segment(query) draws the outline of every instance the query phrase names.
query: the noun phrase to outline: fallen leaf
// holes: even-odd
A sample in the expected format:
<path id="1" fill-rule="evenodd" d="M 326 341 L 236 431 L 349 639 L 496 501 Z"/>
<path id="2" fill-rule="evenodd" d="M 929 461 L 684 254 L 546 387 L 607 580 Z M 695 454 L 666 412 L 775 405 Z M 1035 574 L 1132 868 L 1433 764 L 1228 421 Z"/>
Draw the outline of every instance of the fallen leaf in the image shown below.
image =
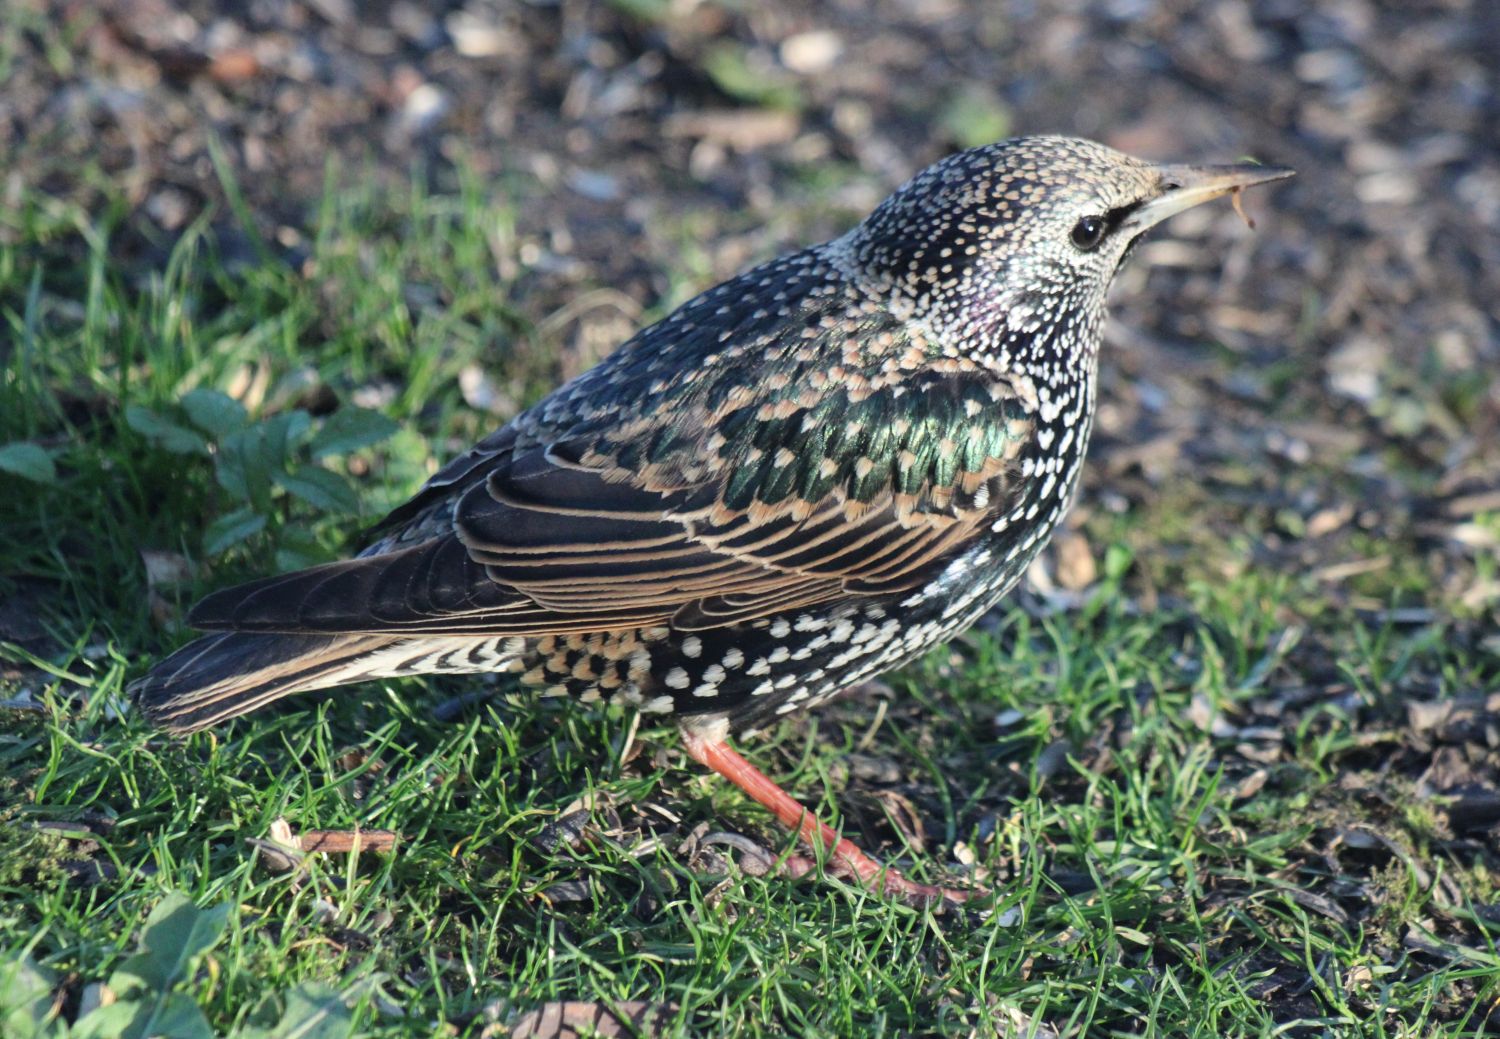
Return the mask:
<path id="1" fill-rule="evenodd" d="M 1070 591 L 1079 591 L 1093 584 L 1098 578 L 1098 569 L 1088 541 L 1081 533 L 1069 532 L 1059 536 L 1055 541 L 1056 557 L 1056 578 L 1059 585 Z"/>
<path id="2" fill-rule="evenodd" d="M 196 572 L 196 568 L 192 562 L 184 556 L 174 552 L 146 549 L 142 549 L 139 553 L 145 569 L 148 587 L 152 588 L 179 585 L 192 580 Z"/>

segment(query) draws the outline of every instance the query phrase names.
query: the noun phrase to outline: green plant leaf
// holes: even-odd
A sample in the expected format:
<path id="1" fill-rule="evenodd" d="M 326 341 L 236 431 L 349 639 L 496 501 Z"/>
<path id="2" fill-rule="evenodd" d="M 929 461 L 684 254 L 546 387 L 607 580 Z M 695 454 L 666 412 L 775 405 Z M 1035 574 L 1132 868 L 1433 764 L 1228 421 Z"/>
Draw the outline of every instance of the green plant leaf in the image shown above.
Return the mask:
<path id="1" fill-rule="evenodd" d="M 8 472 L 38 483 L 49 484 L 55 482 L 56 476 L 55 466 L 49 453 L 38 445 L 23 441 L 0 446 L 0 471 Z"/>
<path id="2" fill-rule="evenodd" d="M 75 1022 L 69 1034 L 69 1039 L 124 1039 L 128 1036 L 140 1035 L 150 1015 L 151 1007 L 143 1002 L 132 1000 L 122 1000 L 94 1009 Z"/>
<path id="3" fill-rule="evenodd" d="M 95 1009 L 77 1021 L 69 1034 L 70 1039 L 155 1039 L 160 1036 L 175 1039 L 214 1039 L 214 1034 L 200 1008 L 184 993 L 165 993 L 158 999 L 125 999 Z"/>
<path id="4" fill-rule="evenodd" d="M 654 25 L 665 20 L 671 13 L 671 0 L 609 0 L 609 5 L 642 22 Z"/>
<path id="5" fill-rule="evenodd" d="M 300 467 L 294 472 L 281 472 L 274 475 L 275 482 L 291 494 L 316 507 L 327 511 L 349 513 L 358 512 L 359 502 L 355 491 L 343 477 L 329 470 L 313 465 Z"/>
<path id="6" fill-rule="evenodd" d="M 216 480 L 237 499 L 251 503 L 257 511 L 266 512 L 269 508 L 273 474 L 284 467 L 284 459 L 278 450 L 268 446 L 263 424 L 244 428 L 229 435 L 221 441 L 216 459 Z"/>
<path id="7" fill-rule="evenodd" d="M 53 980 L 50 972 L 35 963 L 26 954 L 8 963 L 0 963 L 0 1035 L 17 1039 L 37 1039 L 54 1034 L 58 1029 L 52 1011 L 53 995 Z"/>
<path id="8" fill-rule="evenodd" d="M 125 418 L 129 427 L 157 446 L 172 453 L 189 454 L 206 452 L 206 441 L 198 433 L 179 425 L 140 405 L 129 405 L 125 410 Z"/>
<path id="9" fill-rule="evenodd" d="M 703 56 L 702 67 L 717 87 L 735 99 L 752 104 L 780 110 L 795 110 L 802 107 L 802 97 L 795 84 L 789 77 L 774 67 L 762 67 L 752 60 L 751 52 L 738 44 L 726 42 L 715 45 Z"/>
<path id="10" fill-rule="evenodd" d="M 218 440 L 222 439 L 245 426 L 248 417 L 245 408 L 237 401 L 222 392 L 206 388 L 197 388 L 183 396 L 181 404 L 194 426 Z"/>
<path id="11" fill-rule="evenodd" d="M 265 514 L 254 512 L 250 507 L 241 507 L 214 520 L 204 532 L 203 551 L 205 555 L 216 555 L 260 532 L 268 524 Z"/>
<path id="12" fill-rule="evenodd" d="M 140 941 L 140 951 L 125 960 L 108 982 L 109 987 L 120 994 L 141 988 L 163 993 L 185 976 L 190 961 L 216 944 L 225 929 L 230 909 L 228 903 L 208 909 L 199 909 L 186 894 L 173 892 L 164 897 L 147 918 Z"/>
<path id="13" fill-rule="evenodd" d="M 116 1002 L 89 1014 L 78 1026 L 88 1028 L 82 1034 L 107 1039 L 144 1039 L 149 1036 L 172 1036 L 187 1039 L 212 1039 L 212 1032 L 200 1009 L 187 994 L 172 991 L 175 985 L 188 978 L 193 961 L 214 946 L 222 937 L 231 907 L 227 904 L 200 910 L 187 895 L 174 891 L 163 898 L 148 917 L 141 934 L 139 951 L 125 960 L 112 974 L 106 985 L 117 997 Z"/>
<path id="14" fill-rule="evenodd" d="M 287 991 L 280 1020 L 273 1026 L 245 1028 L 236 1033 L 236 1039 L 343 1039 L 350 1033 L 351 1015 L 342 995 L 328 986 L 310 982 L 305 982 Z"/>
<path id="15" fill-rule="evenodd" d="M 134 1027 L 123 1034 L 122 1039 L 152 1039 L 159 1036 L 175 1039 L 215 1039 L 213 1031 L 203 1013 L 190 996 L 181 992 L 170 992 L 158 1000 L 145 1002 L 149 1013 L 133 1022 Z"/>
<path id="16" fill-rule="evenodd" d="M 311 426 L 312 420 L 308 412 L 300 409 L 280 413 L 262 421 L 256 428 L 260 432 L 264 446 L 263 453 L 267 466 L 273 470 L 284 470 L 295 445 L 301 441 Z"/>
<path id="17" fill-rule="evenodd" d="M 278 531 L 277 546 L 275 553 L 275 567 L 280 571 L 300 569 L 320 564 L 328 561 L 328 552 L 321 544 L 313 531 L 306 528 L 293 526 Z"/>
<path id="18" fill-rule="evenodd" d="M 940 116 L 942 127 L 960 147 L 970 148 L 992 143 L 1009 135 L 1012 120 L 1010 112 L 993 88 L 976 83 L 950 97 L 943 108 Z"/>
<path id="19" fill-rule="evenodd" d="M 1103 568 L 1106 579 L 1111 582 L 1117 582 L 1123 578 L 1133 562 L 1133 555 L 1130 549 L 1125 545 L 1116 543 L 1108 546 L 1105 552 Z"/>
<path id="20" fill-rule="evenodd" d="M 332 455 L 342 454 L 383 441 L 399 431 L 400 425 L 378 411 L 352 406 L 345 406 L 329 416 L 309 443 L 314 459 Z"/>

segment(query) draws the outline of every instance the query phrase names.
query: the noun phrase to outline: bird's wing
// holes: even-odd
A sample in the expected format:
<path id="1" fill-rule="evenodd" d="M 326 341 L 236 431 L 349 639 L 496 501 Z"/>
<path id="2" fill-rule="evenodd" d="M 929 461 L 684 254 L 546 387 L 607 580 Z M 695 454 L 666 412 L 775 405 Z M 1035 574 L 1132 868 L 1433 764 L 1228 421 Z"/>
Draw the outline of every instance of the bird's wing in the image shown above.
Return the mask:
<path id="1" fill-rule="evenodd" d="M 710 290 L 636 336 L 599 365 L 560 388 L 441 472 L 375 531 L 375 541 L 357 558 L 226 590 L 207 597 L 188 617 L 198 627 L 299 632 L 421 632 L 528 636 L 677 624 L 686 628 L 733 624 L 848 595 L 875 595 L 916 585 L 1015 498 L 1023 448 L 1032 440 L 1034 401 L 987 369 L 943 353 L 842 276 L 833 247 L 818 247 L 771 262 Z"/>
<path id="2" fill-rule="evenodd" d="M 403 548 L 399 527 L 382 552 L 218 592 L 196 607 L 189 621 L 198 627 L 309 632 L 406 632 L 527 636 L 666 625 L 698 629 L 738 623 L 846 596 L 884 594 L 915 586 L 982 530 L 1016 495 L 1020 455 L 1033 429 L 1031 414 L 1008 385 L 980 372 L 924 369 L 885 380 L 848 379 L 786 393 L 696 394 L 657 415 L 549 441 L 506 435 L 441 473 L 431 502 L 419 497 L 404 522 L 423 533 Z"/>

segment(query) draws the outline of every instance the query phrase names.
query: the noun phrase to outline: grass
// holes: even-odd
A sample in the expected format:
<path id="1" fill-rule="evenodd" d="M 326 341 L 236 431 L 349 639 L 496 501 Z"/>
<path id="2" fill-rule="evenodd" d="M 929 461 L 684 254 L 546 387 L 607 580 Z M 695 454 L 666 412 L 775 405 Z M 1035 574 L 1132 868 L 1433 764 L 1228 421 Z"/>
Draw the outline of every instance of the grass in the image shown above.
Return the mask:
<path id="1" fill-rule="evenodd" d="M 509 400 L 532 401 L 557 377 L 559 350 L 518 258 L 513 203 L 464 180 L 450 193 L 329 190 L 306 235 L 288 244 L 245 235 L 243 222 L 200 223 L 174 243 L 140 240 L 119 204 L 83 211 L 33 191 L 0 218 L 0 456 L 10 460 L 0 501 L 0 665 L 0 959 L 35 965 L 62 1020 L 88 1010 L 137 948 L 146 917 L 178 891 L 202 908 L 227 907 L 213 939 L 160 984 L 197 1005 L 216 1034 L 244 1034 L 309 992 L 333 993 L 332 1034 L 473 1035 L 551 1002 L 656 1006 L 658 1035 L 1465 1036 L 1493 1029 L 1500 985 L 1494 844 L 1460 837 L 1411 778 L 1425 758 L 1405 722 L 1406 699 L 1442 700 L 1494 687 L 1500 667 L 1472 624 L 1450 618 L 1435 573 L 1417 562 L 1365 580 L 1353 606 L 1318 580 L 1254 566 L 1255 539 L 1204 533 L 1265 528 L 1267 513 L 1219 501 L 1186 476 L 1156 507 L 1090 517 L 1084 529 L 1105 562 L 1100 580 L 1065 608 L 1030 599 L 876 689 L 783 724 L 747 751 L 764 769 L 921 877 L 959 859 L 1000 891 L 992 908 L 935 915 L 842 885 L 750 877 L 702 846 L 707 830 L 734 830 L 786 849 L 762 812 L 686 763 L 670 730 L 634 729 L 630 717 L 522 698 L 483 680 L 373 684 L 290 705 L 181 742 L 163 737 L 129 712 L 122 689 L 153 658 L 187 637 L 177 619 L 194 596 L 237 579 L 328 558 L 496 418 L 464 406 L 459 375 L 479 365 Z M 298 830 L 386 829 L 400 835 L 393 852 L 310 856 L 288 871 L 262 848 L 278 819 Z M 1437 619 L 1414 627 L 1367 610 L 1395 597 L 1435 605 Z M 440 718 L 434 704 L 479 690 L 487 694 Z M 1367 532 L 1361 550 L 1404 555 Z"/>

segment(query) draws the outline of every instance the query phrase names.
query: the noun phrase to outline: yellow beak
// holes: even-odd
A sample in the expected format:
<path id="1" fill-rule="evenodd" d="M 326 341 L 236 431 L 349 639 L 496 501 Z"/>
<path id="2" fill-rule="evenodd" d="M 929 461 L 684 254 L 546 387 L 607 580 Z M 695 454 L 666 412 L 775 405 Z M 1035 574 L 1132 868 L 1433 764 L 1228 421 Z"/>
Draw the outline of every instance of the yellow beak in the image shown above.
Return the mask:
<path id="1" fill-rule="evenodd" d="M 1172 216 L 1202 203 L 1248 187 L 1293 176 L 1295 171 L 1289 168 L 1247 164 L 1217 166 L 1159 165 L 1154 168 L 1161 178 L 1161 193 L 1137 209 L 1123 222 L 1122 227 L 1132 234 L 1138 234 Z"/>

